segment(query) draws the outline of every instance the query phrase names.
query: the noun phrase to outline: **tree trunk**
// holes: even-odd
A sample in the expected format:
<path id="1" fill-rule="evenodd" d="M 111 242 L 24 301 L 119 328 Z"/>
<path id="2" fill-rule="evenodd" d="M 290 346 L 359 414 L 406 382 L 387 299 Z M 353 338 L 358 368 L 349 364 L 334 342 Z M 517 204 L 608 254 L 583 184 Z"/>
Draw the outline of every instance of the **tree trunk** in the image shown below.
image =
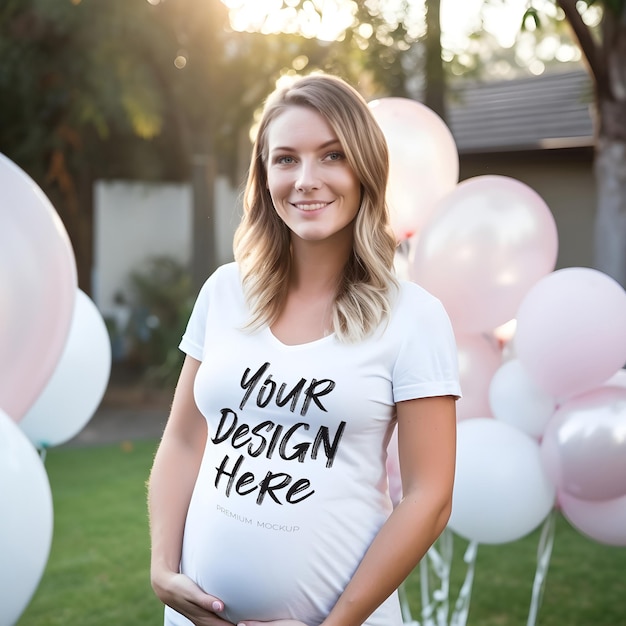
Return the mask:
<path id="1" fill-rule="evenodd" d="M 78 236 L 81 244 L 76 252 L 78 287 L 92 298 L 93 292 L 93 278 L 92 274 L 94 265 L 94 234 L 93 230 L 94 222 L 94 204 L 93 200 L 94 186 L 93 174 L 89 164 L 85 164 L 78 173 L 77 190 L 80 207 L 78 214 Z"/>
<path id="2" fill-rule="evenodd" d="M 424 104 L 434 111 L 446 122 L 447 113 L 445 103 L 445 77 L 442 57 L 440 11 L 440 0 L 426 0 L 426 36 L 425 40 L 426 54 L 426 62 L 425 66 L 426 82 L 425 100 Z"/>
<path id="3" fill-rule="evenodd" d="M 602 27 L 602 46 L 603 70 L 595 76 L 596 85 L 596 104 L 598 112 L 598 136 L 596 144 L 595 172 L 598 190 L 594 239 L 594 267 L 613 278 L 626 288 L 626 3 L 622 2 L 621 11 L 612 11 L 605 3 Z"/>
<path id="4" fill-rule="evenodd" d="M 626 142 L 602 137 L 596 142 L 595 173 L 597 184 L 597 205 L 595 221 L 594 246 L 594 267 L 612 277 L 626 288 Z"/>
<path id="5" fill-rule="evenodd" d="M 626 289 L 626 0 L 604 0 L 602 21 L 600 27 L 601 36 L 598 40 L 583 20 L 576 0 L 556 0 L 564 12 L 582 51 L 593 80 L 596 110 L 596 150 L 594 166 L 597 186 L 597 200 L 594 239 L 594 267 L 618 281 Z"/>
<path id="6" fill-rule="evenodd" d="M 215 169 L 213 156 L 209 154 L 196 154 L 192 158 L 193 227 L 192 242 L 191 275 L 194 288 L 197 292 L 213 270 L 216 268 L 217 262 L 215 234 L 215 212 L 214 208 L 215 186 Z"/>

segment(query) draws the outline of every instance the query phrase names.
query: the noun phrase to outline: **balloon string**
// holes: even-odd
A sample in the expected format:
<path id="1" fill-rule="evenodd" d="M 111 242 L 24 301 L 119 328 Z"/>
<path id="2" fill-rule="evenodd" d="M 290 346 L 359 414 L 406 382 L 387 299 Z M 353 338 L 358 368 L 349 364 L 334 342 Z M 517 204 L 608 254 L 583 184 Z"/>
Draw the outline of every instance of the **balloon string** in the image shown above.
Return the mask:
<path id="1" fill-rule="evenodd" d="M 398 589 L 398 593 L 399 597 L 401 612 L 403 623 L 410 626 L 420 626 L 413 618 L 411 612 L 405 585 L 403 582 Z"/>
<path id="2" fill-rule="evenodd" d="M 446 528 L 437 541 L 443 558 L 439 562 L 439 568 L 438 572 L 441 582 L 441 587 L 433 593 L 433 597 L 440 603 L 437 612 L 437 621 L 439 626 L 448 626 L 449 602 L 449 588 L 453 551 L 453 538 L 452 531 Z"/>
<path id="3" fill-rule="evenodd" d="M 471 595 L 473 584 L 478 545 L 478 541 L 471 541 L 468 546 L 463 557 L 464 561 L 467 565 L 467 569 L 465 578 L 456 601 L 454 611 L 451 618 L 450 626 L 465 626 L 468 618 Z"/>
<path id="4" fill-rule="evenodd" d="M 434 605 L 430 598 L 429 583 L 429 577 L 428 558 L 425 556 L 420 562 L 420 582 L 422 607 L 421 612 L 422 622 L 422 626 L 437 626 L 431 617 L 434 612 Z M 433 550 L 432 546 L 429 550 Z"/>
<path id="5" fill-rule="evenodd" d="M 545 581 L 551 557 L 554 541 L 556 521 L 556 509 L 554 507 L 544 522 L 538 543 L 537 556 L 537 565 L 532 590 L 532 594 L 527 626 L 535 626 L 538 612 L 540 607 L 545 585 Z"/>
<path id="6" fill-rule="evenodd" d="M 421 614 L 422 624 L 412 620 L 406 598 L 405 590 L 403 590 L 406 613 L 403 608 L 403 619 L 405 624 L 415 624 L 415 626 L 448 626 L 448 612 L 449 582 L 453 550 L 453 539 L 452 532 L 446 528 L 438 540 L 430 549 L 420 563 L 420 576 L 422 609 Z M 537 565 L 533 584 L 531 604 L 528 617 L 527 626 L 535 626 L 537 616 L 545 586 L 545 581 L 551 557 L 554 541 L 556 518 L 556 509 L 553 509 L 544 522 L 537 549 Z M 466 626 L 468 617 L 475 570 L 478 542 L 470 541 L 462 559 L 467 565 L 466 576 L 459 592 L 449 626 Z M 440 588 L 430 593 L 430 564 L 432 571 L 439 580 Z M 436 548 L 440 548 L 441 553 Z"/>
<path id="7" fill-rule="evenodd" d="M 428 551 L 425 557 L 420 561 L 420 574 L 422 609 L 421 614 L 424 626 L 448 626 L 448 613 L 449 583 L 453 550 L 453 539 L 452 532 L 446 528 L 436 542 Z M 431 570 L 428 566 L 432 567 L 433 574 L 438 579 L 439 587 L 430 592 L 430 580 Z"/>

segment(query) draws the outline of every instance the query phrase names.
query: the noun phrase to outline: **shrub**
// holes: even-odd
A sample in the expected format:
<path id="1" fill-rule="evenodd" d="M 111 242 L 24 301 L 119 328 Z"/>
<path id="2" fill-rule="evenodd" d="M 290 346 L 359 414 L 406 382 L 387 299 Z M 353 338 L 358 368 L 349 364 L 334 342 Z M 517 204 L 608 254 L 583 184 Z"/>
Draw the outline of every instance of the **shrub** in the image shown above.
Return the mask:
<path id="1" fill-rule="evenodd" d="M 178 346 L 193 306 L 193 296 L 191 275 L 184 265 L 170 257 L 155 257 L 147 261 L 144 267 L 132 273 L 130 277 L 132 290 L 132 314 L 128 330 L 130 338 L 129 360 L 143 371 L 146 382 L 158 386 L 166 385 L 173 389 L 179 374 L 184 356 Z"/>

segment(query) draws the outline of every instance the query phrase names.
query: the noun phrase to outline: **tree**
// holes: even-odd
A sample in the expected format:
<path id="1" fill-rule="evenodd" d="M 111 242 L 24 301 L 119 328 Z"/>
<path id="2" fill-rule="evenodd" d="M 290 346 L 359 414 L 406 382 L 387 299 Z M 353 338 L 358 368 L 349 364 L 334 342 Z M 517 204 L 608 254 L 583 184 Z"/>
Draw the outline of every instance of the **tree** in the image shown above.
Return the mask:
<path id="1" fill-rule="evenodd" d="M 423 51 L 416 44 L 425 36 L 424 7 L 411 0 L 368 0 L 364 3 L 350 0 L 326 4 L 307 0 L 285 0 L 265 10 L 265 15 L 251 27 L 258 32 L 278 34 L 287 31 L 294 34 L 294 42 L 299 40 L 303 55 L 308 57 L 298 69 L 304 71 L 320 69 L 341 75 L 359 88 L 365 97 L 374 97 L 379 95 L 405 97 L 409 95 L 408 83 L 420 71 L 424 61 Z M 343 17 L 331 40 L 325 40 L 322 26 L 335 18 L 331 10 L 338 7 L 343 11 Z M 238 4 L 252 4 L 254 0 L 244 0 Z M 434 15 L 438 18 L 438 8 Z"/>
<path id="2" fill-rule="evenodd" d="M 597 185 L 597 201 L 594 240 L 594 264 L 596 268 L 612 277 L 626 288 L 626 0 L 554 0 L 570 26 L 581 49 L 593 83 L 596 130 L 594 167 Z M 597 30 L 587 24 L 584 11 L 597 4 L 602 6 L 602 16 Z M 525 15 L 525 20 L 532 19 L 539 25 L 539 10 L 531 5 Z"/>
<path id="3" fill-rule="evenodd" d="M 164 133 L 165 112 L 158 94 L 158 86 L 147 65 L 133 62 L 134 56 L 152 35 L 146 19 L 149 4 L 112 1 L 105 3 L 79 1 L 51 3 L 44 0 L 8 0 L 0 9 L 0 90 L 3 94 L 0 133 L 0 150 L 31 175 L 52 201 L 65 225 L 73 245 L 78 267 L 79 286 L 89 293 L 91 273 L 92 203 L 93 183 L 96 178 L 133 176 L 171 177 L 176 161 L 176 150 L 159 149 L 172 138 Z M 172 155 L 166 166 L 151 156 L 158 151 Z"/>
<path id="4" fill-rule="evenodd" d="M 234 175 L 240 132 L 260 100 L 273 86 L 273 80 L 300 49 L 289 36 L 278 38 L 230 31 L 225 6 L 218 0 L 152 0 L 148 2 L 81 0 L 54 2 L 47 0 L 4 0 L 0 9 L 0 150 L 31 175 L 52 201 L 68 231 L 77 261 L 80 287 L 89 294 L 91 286 L 93 214 L 92 204 L 93 184 L 96 179 L 194 180 L 194 203 L 197 222 L 193 264 L 197 287 L 214 265 L 211 230 L 212 174 L 217 170 Z"/>

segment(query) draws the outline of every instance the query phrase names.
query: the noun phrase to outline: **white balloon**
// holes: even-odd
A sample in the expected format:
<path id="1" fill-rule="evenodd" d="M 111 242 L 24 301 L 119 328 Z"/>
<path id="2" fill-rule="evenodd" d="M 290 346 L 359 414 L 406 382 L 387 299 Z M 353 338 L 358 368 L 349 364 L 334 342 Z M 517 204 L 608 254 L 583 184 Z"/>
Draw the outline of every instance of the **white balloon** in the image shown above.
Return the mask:
<path id="1" fill-rule="evenodd" d="M 496 372 L 492 378 L 489 389 L 489 403 L 494 417 L 519 429 L 532 437 L 539 439 L 543 434 L 549 420 L 556 410 L 557 400 L 536 385 L 518 359 L 513 359 L 504 363 Z"/>
<path id="2" fill-rule="evenodd" d="M 457 461 L 450 528 L 464 538 L 487 544 L 500 544 L 514 541 L 528 534 L 538 527 L 553 508 L 555 501 L 555 487 L 551 484 L 543 470 L 540 458 L 539 444 L 525 433 L 499 420 L 488 418 L 475 418 L 459 422 L 457 432 Z"/>
<path id="3" fill-rule="evenodd" d="M 79 289 L 76 294 L 74 310 L 69 335 L 59 362 L 44 390 L 18 425 L 36 447 L 52 447 L 65 442 L 80 432 L 92 417 L 101 401 L 107 386 L 111 369 L 111 345 L 106 325 L 98 309 L 89 297 Z"/>
<path id="4" fill-rule="evenodd" d="M 52 497 L 47 473 L 41 460 L 34 447 L 8 415 L 0 410 L 0 532 L 0 624 L 8 626 L 15 624 L 29 603 L 38 585 L 47 563 L 52 540 L 53 518 Z"/>

